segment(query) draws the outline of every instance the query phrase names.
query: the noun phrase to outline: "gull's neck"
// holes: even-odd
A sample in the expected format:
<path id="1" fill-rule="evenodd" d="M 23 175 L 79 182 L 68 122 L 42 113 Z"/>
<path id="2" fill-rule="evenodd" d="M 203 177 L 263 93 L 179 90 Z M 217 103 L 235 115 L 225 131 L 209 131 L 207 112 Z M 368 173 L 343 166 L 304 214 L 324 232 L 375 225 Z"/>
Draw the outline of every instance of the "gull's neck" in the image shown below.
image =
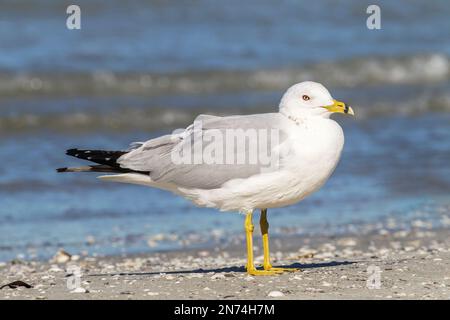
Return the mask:
<path id="1" fill-rule="evenodd" d="M 298 125 L 304 124 L 306 122 L 313 120 L 329 119 L 330 114 L 327 112 L 323 112 L 322 110 L 318 110 L 318 112 L 312 112 L 315 110 L 300 111 L 296 111 L 295 114 L 284 108 L 281 108 L 279 112 L 290 120 L 294 122 Z"/>

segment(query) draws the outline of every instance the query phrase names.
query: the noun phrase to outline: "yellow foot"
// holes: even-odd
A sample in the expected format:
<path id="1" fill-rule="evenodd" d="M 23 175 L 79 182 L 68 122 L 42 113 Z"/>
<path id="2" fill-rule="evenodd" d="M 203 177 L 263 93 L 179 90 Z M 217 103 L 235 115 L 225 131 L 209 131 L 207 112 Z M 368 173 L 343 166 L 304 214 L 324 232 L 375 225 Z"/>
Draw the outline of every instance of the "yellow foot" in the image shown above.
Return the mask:
<path id="1" fill-rule="evenodd" d="M 282 271 L 270 270 L 263 270 L 251 269 L 247 269 L 247 273 L 250 275 L 257 276 L 261 276 L 274 275 L 283 273 Z"/>
<path id="2" fill-rule="evenodd" d="M 280 267 L 264 266 L 264 270 L 269 271 L 274 271 L 279 273 L 288 272 L 294 272 L 301 271 L 301 269 L 297 268 L 284 268 Z"/>

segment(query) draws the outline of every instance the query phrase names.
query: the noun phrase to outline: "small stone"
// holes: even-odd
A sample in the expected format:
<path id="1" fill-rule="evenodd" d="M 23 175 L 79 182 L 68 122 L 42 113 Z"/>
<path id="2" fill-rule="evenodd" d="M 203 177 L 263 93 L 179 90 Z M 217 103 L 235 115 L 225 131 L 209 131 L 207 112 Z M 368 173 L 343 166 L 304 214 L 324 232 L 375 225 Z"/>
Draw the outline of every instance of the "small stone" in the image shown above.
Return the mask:
<path id="1" fill-rule="evenodd" d="M 50 269 L 47 271 L 52 272 L 60 272 L 64 271 L 64 270 L 60 268 L 56 265 L 52 265 Z"/>
<path id="2" fill-rule="evenodd" d="M 337 241 L 337 242 L 339 245 L 348 247 L 352 246 L 356 246 L 357 243 L 355 239 L 351 238 L 344 238 Z"/>
<path id="3" fill-rule="evenodd" d="M 198 252 L 198 255 L 201 257 L 206 257 L 210 255 L 211 254 L 207 251 L 202 251 Z"/>
<path id="4" fill-rule="evenodd" d="M 157 292 L 147 292 L 147 295 L 152 296 L 157 296 L 160 294 Z"/>
<path id="5" fill-rule="evenodd" d="M 235 277 L 235 274 L 231 273 L 226 273 L 225 276 L 226 277 L 230 278 Z"/>
<path id="6" fill-rule="evenodd" d="M 129 291 L 123 291 L 119 293 L 122 295 L 133 295 L 133 293 Z"/>
<path id="7" fill-rule="evenodd" d="M 71 293 L 88 293 L 89 291 L 84 288 L 80 287 L 77 288 L 71 291 Z"/>
<path id="8" fill-rule="evenodd" d="M 309 259 L 314 257 L 315 253 L 313 252 L 309 252 L 301 254 L 300 254 L 295 258 L 300 259 Z"/>
<path id="9" fill-rule="evenodd" d="M 271 291 L 270 293 L 269 291 L 268 297 L 281 297 L 285 295 L 280 291 Z"/>
<path id="10" fill-rule="evenodd" d="M 225 275 L 221 274 L 215 274 L 210 278 L 214 280 L 220 279 L 224 279 L 225 277 Z"/>
<path id="11" fill-rule="evenodd" d="M 52 260 L 52 262 L 54 262 L 58 264 L 61 264 L 69 262 L 71 259 L 71 255 L 62 249 L 60 249 L 55 255 Z"/>

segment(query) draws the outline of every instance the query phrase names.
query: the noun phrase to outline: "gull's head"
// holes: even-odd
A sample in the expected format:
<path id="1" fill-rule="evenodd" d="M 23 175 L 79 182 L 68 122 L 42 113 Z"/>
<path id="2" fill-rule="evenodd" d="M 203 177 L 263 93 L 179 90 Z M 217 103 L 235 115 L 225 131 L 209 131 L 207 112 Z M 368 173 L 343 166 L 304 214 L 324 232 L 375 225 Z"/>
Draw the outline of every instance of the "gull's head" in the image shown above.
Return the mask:
<path id="1" fill-rule="evenodd" d="M 299 120 L 306 117 L 317 116 L 328 118 L 333 113 L 341 113 L 354 115 L 353 109 L 342 102 L 333 99 L 328 90 L 320 83 L 309 81 L 305 81 L 291 86 L 285 93 L 282 98 L 279 106 L 280 112 L 295 120 Z"/>

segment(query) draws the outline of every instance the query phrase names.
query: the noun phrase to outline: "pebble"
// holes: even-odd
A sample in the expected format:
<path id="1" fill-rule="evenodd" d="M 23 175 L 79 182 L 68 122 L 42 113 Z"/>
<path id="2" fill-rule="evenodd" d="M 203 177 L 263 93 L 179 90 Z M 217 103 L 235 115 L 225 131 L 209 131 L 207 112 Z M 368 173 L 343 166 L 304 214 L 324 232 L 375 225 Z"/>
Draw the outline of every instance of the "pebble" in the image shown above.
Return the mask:
<path id="1" fill-rule="evenodd" d="M 89 291 L 84 288 L 80 287 L 77 288 L 71 291 L 71 293 L 88 293 Z"/>
<path id="2" fill-rule="evenodd" d="M 60 272 L 64 271 L 64 270 L 60 268 L 56 265 L 52 265 L 50 269 L 47 271 L 52 272 Z"/>
<path id="3" fill-rule="evenodd" d="M 271 291 L 270 293 L 269 291 L 268 297 L 281 297 L 285 295 L 280 291 Z"/>
<path id="4" fill-rule="evenodd" d="M 357 243 L 355 239 L 351 238 L 344 238 L 337 241 L 337 242 L 339 245 L 348 247 L 351 246 L 356 246 Z"/>
<path id="5" fill-rule="evenodd" d="M 71 259 L 71 255 L 62 249 L 60 249 L 55 255 L 51 261 L 52 262 L 54 262 L 58 264 L 63 264 L 69 262 Z"/>
<path id="6" fill-rule="evenodd" d="M 203 278 L 204 276 L 203 274 L 199 273 L 195 274 L 192 274 L 188 277 L 191 278 Z"/>
<path id="7" fill-rule="evenodd" d="M 130 291 L 123 291 L 119 293 L 122 295 L 132 295 L 135 294 Z"/>
<path id="8" fill-rule="evenodd" d="M 316 292 L 321 293 L 326 292 L 322 289 L 318 288 L 314 288 L 308 287 L 310 288 L 306 288 L 305 290 L 311 292 Z"/>
<path id="9" fill-rule="evenodd" d="M 225 277 L 229 277 L 230 278 L 235 277 L 235 274 L 231 273 L 227 273 L 226 272 Z"/>
<path id="10" fill-rule="evenodd" d="M 207 257 L 211 254 L 207 251 L 201 251 L 197 253 L 199 254 L 198 255 L 201 257 Z"/>

